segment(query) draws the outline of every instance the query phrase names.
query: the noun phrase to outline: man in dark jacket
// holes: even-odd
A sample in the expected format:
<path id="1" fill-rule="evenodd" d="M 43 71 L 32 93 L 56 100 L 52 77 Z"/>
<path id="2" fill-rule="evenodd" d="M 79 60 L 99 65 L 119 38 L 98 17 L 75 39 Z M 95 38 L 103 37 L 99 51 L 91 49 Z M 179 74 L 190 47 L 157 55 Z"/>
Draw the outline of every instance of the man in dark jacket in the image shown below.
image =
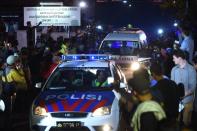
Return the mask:
<path id="1" fill-rule="evenodd" d="M 151 74 L 153 78 L 157 81 L 157 83 L 156 85 L 152 87 L 152 93 L 157 101 L 162 101 L 164 105 L 163 106 L 164 109 L 166 114 L 169 119 L 174 119 L 174 120 L 178 117 L 178 113 L 179 97 L 177 84 L 173 81 L 169 79 L 162 77 L 165 75 L 163 75 L 161 66 L 157 63 L 153 63 L 150 68 Z M 160 97 L 159 95 L 160 93 Z M 158 100 L 159 99 L 161 100 Z"/>

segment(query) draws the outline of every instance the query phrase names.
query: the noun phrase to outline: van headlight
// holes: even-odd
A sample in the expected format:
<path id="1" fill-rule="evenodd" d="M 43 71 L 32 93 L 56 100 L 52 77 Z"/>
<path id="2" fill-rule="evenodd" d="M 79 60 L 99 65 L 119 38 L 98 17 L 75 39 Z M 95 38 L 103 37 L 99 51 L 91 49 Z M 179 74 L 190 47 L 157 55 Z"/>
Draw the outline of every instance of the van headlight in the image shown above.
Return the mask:
<path id="1" fill-rule="evenodd" d="M 108 107 L 101 107 L 95 110 L 92 115 L 94 117 L 100 116 L 109 115 L 111 112 L 111 106 L 106 106 Z"/>
<path id="2" fill-rule="evenodd" d="M 140 67 L 140 63 L 138 62 L 132 62 L 131 66 L 131 70 L 135 71 L 139 69 Z"/>
<path id="3" fill-rule="evenodd" d="M 140 34 L 140 40 L 142 41 L 146 41 L 146 35 L 144 34 Z"/>
<path id="4" fill-rule="evenodd" d="M 34 111 L 34 115 L 44 116 L 48 116 L 47 115 L 46 109 L 40 106 L 36 106 L 38 107 L 35 107 Z"/>

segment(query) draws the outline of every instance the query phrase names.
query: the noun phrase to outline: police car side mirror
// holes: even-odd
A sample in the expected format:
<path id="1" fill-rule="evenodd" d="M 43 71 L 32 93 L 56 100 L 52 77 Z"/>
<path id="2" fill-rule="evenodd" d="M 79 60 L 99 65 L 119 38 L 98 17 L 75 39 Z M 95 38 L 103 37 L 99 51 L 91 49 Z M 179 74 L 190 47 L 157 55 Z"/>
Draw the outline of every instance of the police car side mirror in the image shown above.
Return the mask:
<path id="1" fill-rule="evenodd" d="M 120 88 L 127 88 L 127 85 L 124 83 L 120 82 Z"/>
<path id="2" fill-rule="evenodd" d="M 40 82 L 35 84 L 35 88 L 39 88 L 38 89 L 42 87 L 42 83 Z"/>

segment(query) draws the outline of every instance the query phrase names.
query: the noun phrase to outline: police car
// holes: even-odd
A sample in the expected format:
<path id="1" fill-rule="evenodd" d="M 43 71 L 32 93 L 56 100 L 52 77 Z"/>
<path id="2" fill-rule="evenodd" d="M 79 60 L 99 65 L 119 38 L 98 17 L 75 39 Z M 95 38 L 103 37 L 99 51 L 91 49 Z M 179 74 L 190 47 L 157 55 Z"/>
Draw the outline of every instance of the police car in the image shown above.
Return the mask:
<path id="1" fill-rule="evenodd" d="M 36 98 L 33 103 L 31 108 L 30 119 L 30 124 L 31 130 L 47 131 L 51 131 L 55 130 L 62 131 L 64 130 L 69 131 L 114 131 L 118 130 L 119 126 L 120 110 L 119 106 L 119 102 L 114 95 L 112 91 L 114 85 L 118 85 L 118 88 L 127 88 L 127 83 L 124 75 L 120 69 L 113 61 L 107 60 L 109 56 L 103 55 L 68 55 L 63 57 L 63 59 L 67 60 L 58 65 L 44 85 L 40 93 Z M 107 84 L 104 86 L 92 86 L 96 78 L 97 80 L 97 74 L 99 71 L 105 73 Z"/>

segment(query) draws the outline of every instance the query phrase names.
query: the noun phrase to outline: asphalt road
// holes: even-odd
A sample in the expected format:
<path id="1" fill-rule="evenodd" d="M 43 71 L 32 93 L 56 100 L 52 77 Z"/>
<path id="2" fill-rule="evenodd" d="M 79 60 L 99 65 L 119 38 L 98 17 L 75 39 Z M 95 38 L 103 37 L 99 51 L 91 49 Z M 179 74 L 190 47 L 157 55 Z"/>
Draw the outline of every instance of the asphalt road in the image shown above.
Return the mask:
<path id="1" fill-rule="evenodd" d="M 29 131 L 29 122 L 28 113 L 12 113 L 11 115 L 10 113 L 10 117 L 8 114 L 1 115 L 0 122 L 1 126 L 0 131 Z"/>

